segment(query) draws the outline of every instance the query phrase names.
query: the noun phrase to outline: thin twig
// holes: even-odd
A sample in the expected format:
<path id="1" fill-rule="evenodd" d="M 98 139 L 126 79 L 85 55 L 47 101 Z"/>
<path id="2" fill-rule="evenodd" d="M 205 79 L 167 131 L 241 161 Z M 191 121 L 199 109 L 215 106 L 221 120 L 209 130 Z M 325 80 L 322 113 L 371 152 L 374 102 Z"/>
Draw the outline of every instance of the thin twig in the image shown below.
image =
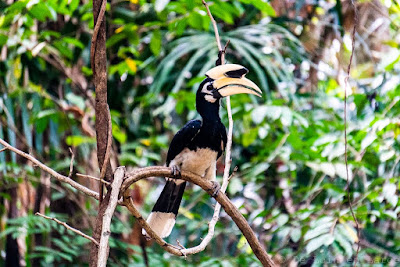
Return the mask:
<path id="1" fill-rule="evenodd" d="M 86 187 L 76 182 L 70 178 L 66 176 L 60 174 L 55 171 L 49 167 L 45 165 L 31 155 L 24 152 L 12 146 L 2 139 L 0 137 L 0 144 L 7 148 L 11 151 L 27 159 L 44 171 L 48 173 L 58 180 L 62 182 L 68 183 L 70 185 L 74 188 L 89 196 L 99 199 L 99 196 L 97 192 L 93 191 Z"/>
<path id="2" fill-rule="evenodd" d="M 228 117 L 229 125 L 228 127 L 227 142 L 225 150 L 225 165 L 222 185 L 220 191 L 225 193 L 227 187 L 229 182 L 229 174 L 231 162 L 231 150 L 232 142 L 233 122 L 229 95 L 226 99 Z M 203 251 L 212 239 L 214 235 L 215 230 L 215 226 L 219 219 L 219 217 L 221 206 L 218 202 L 214 207 L 214 211 L 211 221 L 210 219 L 207 235 L 204 237 L 199 245 L 189 249 L 181 250 L 185 255 L 197 253 Z M 224 49 L 222 49 L 220 38 L 218 30 L 217 25 L 210 11 L 207 3 L 203 0 L 203 3 L 207 10 L 207 13 L 211 20 L 213 25 L 218 48 L 220 53 L 219 54 L 221 61 L 222 66 L 225 62 L 225 52 L 228 45 L 229 41 L 227 43 Z"/>
<path id="3" fill-rule="evenodd" d="M 110 199 L 108 203 L 107 207 L 103 215 L 102 228 L 102 233 L 100 237 L 98 252 L 98 262 L 97 267 L 105 267 L 107 262 L 109 251 L 109 246 L 108 241 L 111 234 L 111 221 L 116 207 L 118 203 L 120 190 L 125 174 L 125 168 L 126 167 L 122 166 L 117 168 L 114 174 L 114 178 L 111 187 L 111 192 Z"/>
<path id="4" fill-rule="evenodd" d="M 186 249 L 180 242 L 178 239 L 176 241 L 179 247 L 183 248 L 181 249 Z"/>
<path id="5" fill-rule="evenodd" d="M 178 239 L 176 241 L 178 245 L 182 250 L 181 251 L 184 255 L 183 256 L 185 260 L 187 259 L 187 255 L 183 252 L 186 248 L 182 245 Z"/>
<path id="6" fill-rule="evenodd" d="M 222 48 L 220 40 L 220 36 L 219 36 L 217 24 L 213 17 L 211 13 L 208 4 L 204 1 L 206 0 L 202 0 L 203 5 L 206 7 L 207 13 L 210 18 L 211 21 L 213 25 L 215 36 L 217 44 L 219 51 L 223 51 Z M 222 55 L 221 60 L 223 65 L 224 60 L 224 56 Z"/>
<path id="7" fill-rule="evenodd" d="M 98 246 L 99 244 L 95 239 L 90 236 L 87 235 L 81 231 L 68 225 L 68 224 L 57 219 L 56 218 L 47 216 L 42 214 L 38 212 L 36 212 L 35 215 L 40 216 L 47 219 L 52 220 L 56 222 L 61 225 L 62 225 L 69 230 L 70 230 L 83 237 L 89 240 Z"/>
<path id="8" fill-rule="evenodd" d="M 76 176 L 84 178 L 87 178 L 99 181 L 102 183 L 109 185 L 111 184 L 111 183 L 105 180 L 101 180 L 100 178 L 94 176 L 88 175 L 77 173 Z"/>
<path id="9" fill-rule="evenodd" d="M 73 169 L 74 160 L 75 156 L 70 146 L 69 149 L 69 150 L 71 154 L 71 157 L 70 166 L 68 178 L 71 178 L 72 177 Z"/>
<path id="10" fill-rule="evenodd" d="M 335 218 L 333 222 L 331 227 L 330 228 L 329 234 L 330 233 L 332 235 L 333 235 L 336 225 L 336 224 L 338 220 L 338 218 Z"/>
<path id="11" fill-rule="evenodd" d="M 228 40 L 224 47 L 223 52 L 222 50 L 224 56 L 226 53 L 227 48 L 230 43 L 230 40 Z"/>
<path id="12" fill-rule="evenodd" d="M 354 24 L 352 34 L 352 49 L 349 62 L 347 69 L 347 75 L 345 79 L 345 83 L 344 108 L 344 120 L 345 154 L 346 180 L 347 184 L 347 195 L 350 209 L 351 213 L 356 225 L 358 239 L 357 242 L 357 248 L 356 253 L 354 259 L 354 267 L 357 265 L 359 251 L 360 249 L 360 227 L 357 219 L 354 212 L 351 200 L 350 191 L 350 186 L 348 166 L 348 159 L 347 146 L 348 142 L 347 137 L 347 92 L 348 80 L 349 80 L 352 61 L 355 49 L 355 35 L 358 23 L 358 13 L 357 9 L 353 0 L 350 1 L 354 10 Z"/>
<path id="13" fill-rule="evenodd" d="M 236 173 L 238 170 L 238 166 L 235 166 L 231 174 L 228 178 L 228 181 L 230 181 Z"/>

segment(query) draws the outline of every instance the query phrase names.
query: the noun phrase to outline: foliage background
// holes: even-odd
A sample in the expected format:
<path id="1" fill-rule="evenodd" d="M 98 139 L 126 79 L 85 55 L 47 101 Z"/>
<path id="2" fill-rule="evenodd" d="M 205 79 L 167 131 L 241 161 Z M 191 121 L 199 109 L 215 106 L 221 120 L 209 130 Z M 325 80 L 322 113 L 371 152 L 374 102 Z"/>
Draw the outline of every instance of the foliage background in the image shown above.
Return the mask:
<path id="1" fill-rule="evenodd" d="M 265 91 L 262 100 L 241 94 L 231 98 L 234 120 L 233 165 L 240 169 L 229 185 L 228 194 L 248 220 L 269 253 L 284 266 L 348 266 L 354 258 L 357 236 L 346 195 L 343 109 L 345 72 L 351 52 L 351 37 L 354 15 L 349 1 L 279 1 L 217 0 L 209 2 L 211 11 L 217 20 L 223 42 L 230 41 L 226 60 L 247 66 L 250 70 L 249 77 Z M 8 0 L 0 2 L 0 137 L 22 150 L 28 151 L 57 171 L 68 174 L 70 158 L 69 147 L 75 152 L 75 172 L 98 175 L 94 130 L 93 85 L 89 59 L 91 34 L 93 30 L 92 2 L 85 0 Z M 169 142 L 175 133 L 186 121 L 197 117 L 194 104 L 195 92 L 206 71 L 215 64 L 217 50 L 210 22 L 200 1 L 136 0 L 110 0 L 107 5 L 107 44 L 109 64 L 108 85 L 114 137 L 113 162 L 130 168 L 164 164 Z M 396 1 L 357 1 L 359 16 L 354 59 L 348 91 L 348 154 L 351 183 L 350 192 L 361 229 L 359 262 L 366 266 L 394 266 L 400 261 L 399 188 L 400 134 L 399 108 L 400 51 L 399 44 L 400 3 Z M 28 162 L 7 151 L 0 153 L 0 265 L 84 265 L 87 261 L 88 241 L 67 231 L 61 226 L 33 215 L 37 211 L 50 214 L 86 232 L 91 233 L 97 205 L 69 187 L 55 181 Z M 206 250 L 185 260 L 167 254 L 156 245 L 147 247 L 149 266 L 255 266 L 259 264 L 235 226 L 223 212 L 214 239 Z M 186 248 L 198 244 L 207 231 L 207 223 L 212 214 L 213 203 L 206 194 L 195 186 L 186 191 L 175 229 L 168 240 L 173 243 L 178 239 Z M 129 214 L 121 208 L 114 220 L 109 263 L 118 266 L 133 264 L 144 266 L 137 227 Z M 141 184 L 133 189 L 135 201 L 147 215 L 163 185 L 158 178 Z M 95 190 L 98 183 L 75 177 Z M 227 126 L 226 110 L 222 102 L 221 117 Z M 218 169 L 222 173 L 222 160 Z"/>

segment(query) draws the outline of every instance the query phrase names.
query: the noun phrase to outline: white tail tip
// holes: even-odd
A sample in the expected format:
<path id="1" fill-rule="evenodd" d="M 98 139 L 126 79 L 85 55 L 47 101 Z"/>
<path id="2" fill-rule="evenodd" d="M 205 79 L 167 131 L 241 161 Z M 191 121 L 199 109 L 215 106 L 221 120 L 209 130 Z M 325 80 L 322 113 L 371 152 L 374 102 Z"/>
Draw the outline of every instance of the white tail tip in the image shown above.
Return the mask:
<path id="1" fill-rule="evenodd" d="M 170 234 L 173 228 L 175 223 L 176 215 L 172 213 L 156 212 L 151 212 L 151 213 L 148 218 L 147 221 L 151 228 L 162 238 L 168 237 Z M 142 228 L 142 233 L 143 235 L 148 236 L 146 231 Z"/>

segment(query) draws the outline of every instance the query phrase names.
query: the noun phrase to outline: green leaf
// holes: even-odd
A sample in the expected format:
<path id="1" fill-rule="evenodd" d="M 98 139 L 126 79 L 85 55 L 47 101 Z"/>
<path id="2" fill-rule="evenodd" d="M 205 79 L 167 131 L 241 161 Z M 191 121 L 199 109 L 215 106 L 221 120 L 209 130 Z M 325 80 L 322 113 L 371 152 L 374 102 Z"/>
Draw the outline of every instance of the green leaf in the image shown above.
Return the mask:
<path id="1" fill-rule="evenodd" d="M 202 29 L 203 25 L 203 18 L 200 14 L 196 12 L 192 12 L 188 18 L 188 22 L 190 26 L 191 26 L 195 29 Z"/>
<path id="2" fill-rule="evenodd" d="M 289 215 L 285 214 L 280 214 L 276 219 L 276 221 L 278 225 L 278 226 L 282 226 L 288 222 L 289 220 Z"/>
<path id="3" fill-rule="evenodd" d="M 327 233 L 311 240 L 308 242 L 305 248 L 307 253 L 309 254 L 324 245 L 330 245 L 334 240 L 333 234 Z"/>
<path id="4" fill-rule="evenodd" d="M 396 212 L 391 210 L 387 210 L 383 212 L 383 214 L 390 218 L 394 220 L 397 220 L 397 216 L 398 216 Z"/>
<path id="5" fill-rule="evenodd" d="M 230 11 L 226 8 L 230 6 L 230 4 L 226 4 L 222 2 L 218 2 L 220 3 L 212 5 L 209 8 L 210 10 L 213 15 L 214 16 L 221 19 L 228 24 L 232 24 L 234 23 L 234 19 L 233 14 L 229 12 Z"/>
<path id="6" fill-rule="evenodd" d="M 292 241 L 296 243 L 300 240 L 302 233 L 300 228 L 293 228 L 290 233 L 290 237 Z"/>
<path id="7" fill-rule="evenodd" d="M 361 145 L 361 150 L 362 150 L 366 149 L 369 146 L 375 141 L 377 137 L 375 132 L 369 132 L 366 137 L 362 140 Z"/>
<path id="8" fill-rule="evenodd" d="M 75 147 L 84 144 L 91 144 L 96 143 L 96 139 L 93 137 L 81 136 L 75 135 L 71 135 L 66 138 L 66 144 L 69 146 L 73 146 Z"/>
<path id="9" fill-rule="evenodd" d="M 331 143 L 337 141 L 338 137 L 336 135 L 332 134 L 326 134 L 322 136 L 315 140 L 313 145 L 315 146 L 319 146 L 324 144 Z"/>
<path id="10" fill-rule="evenodd" d="M 71 92 L 68 92 L 65 97 L 68 101 L 74 105 L 76 105 L 79 109 L 84 110 L 85 108 L 85 99 L 82 97 Z"/>
<path id="11" fill-rule="evenodd" d="M 255 128 L 251 129 L 250 129 L 244 133 L 243 134 L 242 139 L 242 143 L 244 147 L 247 147 L 253 143 L 257 138 L 258 134 L 258 130 Z"/>
<path id="12" fill-rule="evenodd" d="M 2 46 L 6 44 L 8 39 L 8 36 L 0 33 L 0 46 Z"/>
<path id="13" fill-rule="evenodd" d="M 342 228 L 342 225 L 337 225 L 335 229 L 334 234 L 335 240 L 345 252 L 345 253 L 349 258 L 353 254 L 352 243 L 347 237 L 346 234 L 343 233 L 344 229 L 340 229 Z"/>
<path id="14" fill-rule="evenodd" d="M 54 15 L 54 10 L 51 10 L 51 6 L 50 8 L 46 3 L 42 2 L 37 3 L 39 4 L 33 5 L 29 11 L 34 17 L 40 21 L 44 22 L 47 18 L 51 18 L 53 20 L 57 19 L 56 18 Z"/>
<path id="15" fill-rule="evenodd" d="M 272 6 L 269 3 L 262 0 L 238 0 L 241 2 L 247 4 L 251 4 L 258 9 L 264 13 L 272 17 L 276 17 L 276 13 Z"/>
<path id="16" fill-rule="evenodd" d="M 112 134 L 115 139 L 122 144 L 124 144 L 125 143 L 127 139 L 127 135 L 126 134 L 117 124 L 113 123 L 112 126 Z"/>
<path id="17" fill-rule="evenodd" d="M 304 240 L 310 240 L 318 236 L 328 233 L 332 224 L 331 223 L 327 223 L 318 226 L 306 232 L 306 233 L 304 236 Z"/>
<path id="18" fill-rule="evenodd" d="M 395 184 L 389 183 L 385 183 L 382 189 L 382 193 L 384 197 L 392 207 L 396 207 L 398 202 L 398 197 L 396 194 L 397 189 Z"/>
<path id="19" fill-rule="evenodd" d="M 385 162 L 392 158 L 395 154 L 395 151 L 391 149 L 389 150 L 385 150 L 381 152 L 380 157 L 381 162 Z"/>
<path id="20" fill-rule="evenodd" d="M 83 43 L 78 40 L 74 38 L 68 37 L 63 37 L 62 40 L 67 43 L 71 44 L 81 49 L 84 49 L 85 47 Z"/>
<path id="21" fill-rule="evenodd" d="M 54 49 L 55 47 L 58 51 L 59 52 L 67 58 L 70 59 L 74 58 L 73 57 L 73 52 L 68 47 L 65 43 L 60 40 L 56 40 L 58 41 L 54 41 L 53 43 Z"/>
<path id="22" fill-rule="evenodd" d="M 155 30 L 152 35 L 152 37 L 150 41 L 150 49 L 154 55 L 158 56 L 161 50 L 162 40 L 161 32 L 159 30 Z"/>
<path id="23" fill-rule="evenodd" d="M 12 13 L 22 13 L 22 11 L 27 5 L 29 1 L 17 1 L 15 2 L 7 8 L 7 12 Z"/>
<path id="24" fill-rule="evenodd" d="M 156 11 L 159 12 L 163 11 L 170 1 L 171 0 L 156 0 L 155 3 L 155 5 L 154 6 Z"/>
<path id="25" fill-rule="evenodd" d="M 400 54 L 399 56 L 385 67 L 386 72 L 387 71 L 389 71 L 393 70 L 394 66 L 398 63 L 400 59 Z"/>
<path id="26" fill-rule="evenodd" d="M 36 119 L 40 119 L 45 118 L 52 117 L 57 114 L 57 111 L 54 109 L 49 109 L 47 110 L 43 110 L 38 112 L 36 116 Z"/>

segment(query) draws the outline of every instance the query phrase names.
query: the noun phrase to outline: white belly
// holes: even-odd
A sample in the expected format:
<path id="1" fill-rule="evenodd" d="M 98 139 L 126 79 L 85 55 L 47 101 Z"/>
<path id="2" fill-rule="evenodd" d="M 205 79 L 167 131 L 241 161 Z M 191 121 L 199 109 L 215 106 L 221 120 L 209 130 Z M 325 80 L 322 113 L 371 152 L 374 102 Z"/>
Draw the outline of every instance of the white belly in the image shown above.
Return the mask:
<path id="1" fill-rule="evenodd" d="M 169 166 L 177 166 L 183 171 L 188 171 L 194 173 L 207 179 L 215 179 L 215 168 L 217 156 L 217 152 L 209 149 L 202 148 L 195 151 L 186 148 L 181 152 L 170 162 Z"/>

